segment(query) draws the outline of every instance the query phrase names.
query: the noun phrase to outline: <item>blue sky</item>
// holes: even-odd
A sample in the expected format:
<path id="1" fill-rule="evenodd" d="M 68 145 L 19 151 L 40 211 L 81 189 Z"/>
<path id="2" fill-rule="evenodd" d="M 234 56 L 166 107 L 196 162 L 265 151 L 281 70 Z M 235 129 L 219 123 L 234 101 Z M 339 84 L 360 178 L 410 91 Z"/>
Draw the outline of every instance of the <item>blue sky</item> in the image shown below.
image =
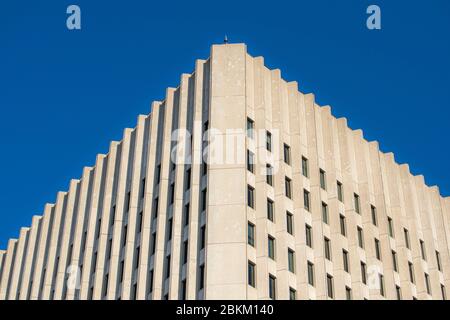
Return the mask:
<path id="1" fill-rule="evenodd" d="M 352 128 L 363 128 L 366 139 L 379 141 L 383 151 L 393 151 L 399 163 L 409 162 L 413 174 L 424 174 L 428 185 L 438 185 L 443 195 L 450 196 L 449 100 L 450 96 L 450 0 L 412 1 L 319 0 L 271 1 L 105 1 L 19 1 L 2 2 L 0 13 L 0 248 L 5 248 L 9 237 L 17 237 L 21 226 L 29 225 L 33 214 L 41 214 L 45 203 L 54 201 L 58 190 L 67 190 L 70 179 L 80 177 L 83 166 L 93 166 L 97 153 L 107 153 L 110 140 L 120 140 L 124 127 L 134 127 L 138 113 L 148 114 L 151 101 L 163 99 L 166 87 L 178 85 L 181 73 L 193 71 L 195 58 L 208 58 L 211 43 L 220 43 L 226 33 L 231 42 L 246 42 L 251 55 L 264 55 L 266 64 L 272 68 L 280 68 L 285 79 L 298 81 L 301 92 L 314 92 L 319 104 L 332 106 L 333 115 L 347 117 Z M 382 31 L 369 31 L 365 26 L 367 6 L 371 4 L 379 4 L 382 14 Z M 66 27 L 66 7 L 71 4 L 79 4 L 82 14 L 82 30 L 70 32 Z"/>

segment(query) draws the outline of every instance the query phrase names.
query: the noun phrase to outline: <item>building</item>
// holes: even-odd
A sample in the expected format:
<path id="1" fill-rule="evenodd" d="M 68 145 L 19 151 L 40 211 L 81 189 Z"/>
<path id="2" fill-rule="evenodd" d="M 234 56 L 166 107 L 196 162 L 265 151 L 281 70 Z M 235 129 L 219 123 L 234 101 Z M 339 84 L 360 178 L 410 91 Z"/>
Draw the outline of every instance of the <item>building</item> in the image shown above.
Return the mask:
<path id="1" fill-rule="evenodd" d="M 153 102 L 150 115 L 138 117 L 136 129 L 125 129 L 122 141 L 111 143 L 108 154 L 97 156 L 95 166 L 84 168 L 81 179 L 71 181 L 67 192 L 58 192 L 55 204 L 46 204 L 43 215 L 33 217 L 31 227 L 21 229 L 19 238 L 10 240 L 6 251 L 0 252 L 0 299 L 330 299 L 444 299 L 450 284 L 450 198 L 441 197 L 438 188 L 425 186 L 424 177 L 411 175 L 408 166 L 396 164 L 393 154 L 380 152 L 378 143 L 365 141 L 361 130 L 350 130 L 345 119 L 333 117 L 329 107 L 317 106 L 314 95 L 299 93 L 297 83 L 284 81 L 279 70 L 269 70 L 261 57 L 250 57 L 244 44 L 213 45 L 209 60 L 197 60 L 193 74 L 182 74 L 180 87 L 167 89 L 165 101 Z"/>

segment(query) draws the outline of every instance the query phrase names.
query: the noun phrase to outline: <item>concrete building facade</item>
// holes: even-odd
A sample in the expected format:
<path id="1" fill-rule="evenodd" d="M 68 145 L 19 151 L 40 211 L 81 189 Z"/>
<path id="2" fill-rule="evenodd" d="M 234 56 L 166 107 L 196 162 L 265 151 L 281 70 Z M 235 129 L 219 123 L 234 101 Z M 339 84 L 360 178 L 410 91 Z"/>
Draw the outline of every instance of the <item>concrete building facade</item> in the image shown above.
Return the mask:
<path id="1" fill-rule="evenodd" d="M 150 115 L 139 115 L 135 129 L 125 129 L 122 141 L 112 142 L 108 154 L 97 155 L 95 166 L 84 168 L 81 178 L 70 182 L 68 191 L 58 193 L 54 204 L 46 204 L 42 216 L 34 216 L 30 227 L 21 229 L 18 239 L 10 239 L 6 251 L 0 251 L 0 299 L 66 300 L 83 299 L 297 299 L 445 299 L 450 283 L 450 198 L 441 197 L 438 187 L 427 187 L 423 177 L 411 175 L 408 165 L 396 163 L 393 154 L 380 152 L 378 143 L 365 140 L 362 131 L 349 129 L 345 118 L 336 119 L 331 113 L 330 107 L 317 105 L 313 95 L 299 92 L 297 83 L 283 81 L 280 71 L 267 69 L 262 57 L 250 57 L 244 44 L 212 45 L 210 59 L 196 61 L 194 73 L 182 75 L 179 87 L 167 89 L 165 100 L 152 103 Z"/>

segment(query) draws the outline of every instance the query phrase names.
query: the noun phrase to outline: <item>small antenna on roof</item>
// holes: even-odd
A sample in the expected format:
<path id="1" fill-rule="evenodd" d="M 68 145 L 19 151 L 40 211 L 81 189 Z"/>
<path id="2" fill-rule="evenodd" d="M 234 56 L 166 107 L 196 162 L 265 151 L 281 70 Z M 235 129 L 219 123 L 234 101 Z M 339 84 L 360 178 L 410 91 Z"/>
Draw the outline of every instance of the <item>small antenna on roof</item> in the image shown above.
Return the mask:
<path id="1" fill-rule="evenodd" d="M 227 35 L 225 35 L 224 40 L 224 44 L 228 44 L 228 39 Z"/>

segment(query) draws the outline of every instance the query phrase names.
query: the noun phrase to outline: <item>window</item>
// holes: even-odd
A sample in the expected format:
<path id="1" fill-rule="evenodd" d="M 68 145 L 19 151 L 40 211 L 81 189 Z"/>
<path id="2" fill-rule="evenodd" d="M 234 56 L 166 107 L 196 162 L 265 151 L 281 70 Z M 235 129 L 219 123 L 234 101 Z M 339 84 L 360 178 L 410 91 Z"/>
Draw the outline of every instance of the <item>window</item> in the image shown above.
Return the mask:
<path id="1" fill-rule="evenodd" d="M 252 173 L 254 173 L 254 153 L 248 150 L 247 151 L 247 170 Z"/>
<path id="2" fill-rule="evenodd" d="M 142 210 L 141 213 L 140 211 L 138 215 L 137 219 L 138 217 L 137 224 L 137 231 L 139 234 L 142 230 L 143 214 Z"/>
<path id="3" fill-rule="evenodd" d="M 203 265 L 202 264 L 199 268 L 199 290 L 202 290 L 204 287 L 204 280 L 205 270 L 205 266 Z"/>
<path id="4" fill-rule="evenodd" d="M 411 283 L 413 283 L 414 285 L 415 282 L 414 267 L 412 262 L 408 262 L 409 272 L 410 279 Z"/>
<path id="5" fill-rule="evenodd" d="M 207 206 L 207 189 L 205 188 L 206 189 L 202 190 L 202 205 L 201 207 L 202 211 L 205 211 Z"/>
<path id="6" fill-rule="evenodd" d="M 248 244 L 252 246 L 253 247 L 255 247 L 255 225 L 249 222 L 248 223 Z"/>
<path id="7" fill-rule="evenodd" d="M 200 230 L 200 250 L 205 248 L 206 238 L 206 227 L 207 226 L 203 225 Z"/>
<path id="8" fill-rule="evenodd" d="M 405 244 L 408 249 L 410 249 L 410 244 L 409 233 L 407 229 L 405 228 L 404 227 L 404 232 Z"/>
<path id="9" fill-rule="evenodd" d="M 135 250 L 135 264 L 134 268 L 137 269 L 139 265 L 140 253 L 140 247 L 138 246 Z"/>
<path id="10" fill-rule="evenodd" d="M 363 232 L 362 228 L 358 226 L 357 229 L 358 240 L 358 244 L 360 248 L 364 249 L 364 239 Z"/>
<path id="11" fill-rule="evenodd" d="M 172 239 L 173 222 L 173 220 L 171 217 L 168 221 L 167 232 L 167 239 L 168 241 Z"/>
<path id="12" fill-rule="evenodd" d="M 290 200 L 292 198 L 291 183 L 291 179 L 290 179 L 287 177 L 285 177 L 285 192 L 286 198 L 287 196 Z"/>
<path id="13" fill-rule="evenodd" d="M 320 185 L 323 190 L 326 190 L 326 174 L 324 170 L 320 169 L 319 171 L 320 175 Z"/>
<path id="14" fill-rule="evenodd" d="M 304 194 L 304 206 L 305 210 L 310 211 L 310 195 L 309 191 L 308 191 L 304 189 L 303 196 Z"/>
<path id="15" fill-rule="evenodd" d="M 287 232 L 292 235 L 294 234 L 294 228 L 293 217 L 292 213 L 288 212 L 286 212 L 286 220 Z"/>
<path id="16" fill-rule="evenodd" d="M 363 284 L 367 284 L 367 268 L 365 263 L 363 262 L 360 263 L 361 269 L 361 279 Z"/>
<path id="17" fill-rule="evenodd" d="M 376 258 L 381 261 L 381 254 L 380 241 L 377 239 L 374 240 L 375 246 L 375 248 Z"/>
<path id="18" fill-rule="evenodd" d="M 125 246 L 126 245 L 127 235 L 127 225 L 125 225 L 123 229 L 122 244 L 122 246 Z"/>
<path id="19" fill-rule="evenodd" d="M 292 249 L 288 249 L 288 268 L 290 272 L 295 273 L 295 253 Z"/>
<path id="20" fill-rule="evenodd" d="M 296 290 L 290 287 L 289 290 L 289 299 L 292 300 L 296 300 Z"/>
<path id="21" fill-rule="evenodd" d="M 269 298 L 273 300 L 277 299 L 276 298 L 276 277 L 270 274 L 269 275 Z"/>
<path id="22" fill-rule="evenodd" d="M 431 294 L 431 288 L 429 276 L 426 272 L 424 275 L 425 276 L 425 280 L 427 292 L 430 296 Z"/>
<path id="23" fill-rule="evenodd" d="M 287 144 L 284 144 L 284 162 L 289 165 L 291 165 L 291 161 L 290 148 Z"/>
<path id="24" fill-rule="evenodd" d="M 380 295 L 384 297 L 385 295 L 384 280 L 384 276 L 381 274 L 379 274 L 379 281 L 380 291 Z"/>
<path id="25" fill-rule="evenodd" d="M 156 172 L 155 177 L 156 175 L 156 180 L 159 184 L 159 182 L 161 178 L 161 164 L 158 164 L 156 168 Z"/>
<path id="26" fill-rule="evenodd" d="M 175 188 L 175 184 L 173 182 L 170 186 L 169 196 L 170 195 L 169 201 L 171 201 L 168 203 L 173 204 L 174 202 Z"/>
<path id="27" fill-rule="evenodd" d="M 159 200 L 157 196 L 153 201 L 153 217 L 156 218 L 157 218 L 158 214 L 158 212 Z"/>
<path id="28" fill-rule="evenodd" d="M 344 248 L 343 251 L 343 263 L 344 271 L 348 273 L 349 273 L 349 255 L 348 250 L 347 252 Z"/>
<path id="29" fill-rule="evenodd" d="M 252 119 L 248 118 L 247 119 L 247 135 L 248 137 L 253 139 L 254 137 L 254 121 Z"/>
<path id="30" fill-rule="evenodd" d="M 255 268 L 255 264 L 253 262 L 249 261 L 248 262 L 248 285 L 249 285 L 255 288 L 256 286 Z"/>
<path id="31" fill-rule="evenodd" d="M 157 238 L 155 237 L 157 237 L 156 232 L 153 232 L 152 234 L 151 249 L 151 254 L 153 255 L 155 253 L 156 247 L 156 242 Z"/>
<path id="32" fill-rule="evenodd" d="M 355 192 L 354 196 L 354 200 L 355 212 L 359 214 L 360 214 L 360 201 L 359 194 L 358 196 Z"/>
<path id="33" fill-rule="evenodd" d="M 341 182 L 337 181 L 337 192 L 338 200 L 341 202 L 343 202 L 343 186 Z"/>
<path id="34" fill-rule="evenodd" d="M 440 253 L 437 251 L 435 251 L 437 266 L 439 271 L 442 271 L 441 261 L 440 258 Z"/>
<path id="35" fill-rule="evenodd" d="M 345 236 L 347 235 L 346 230 L 346 220 L 345 216 L 341 215 L 340 216 L 340 225 L 341 235 Z"/>
<path id="36" fill-rule="evenodd" d="M 130 208 L 131 200 L 131 195 L 129 190 L 128 193 L 127 192 L 125 203 L 126 201 L 126 209 L 127 207 L 126 211 L 128 212 Z"/>
<path id="37" fill-rule="evenodd" d="M 181 286 L 181 300 L 186 300 L 187 289 L 186 280 L 187 279 L 183 280 L 182 279 Z"/>
<path id="38" fill-rule="evenodd" d="M 401 288 L 398 286 L 396 286 L 396 292 L 397 300 L 401 300 L 402 299 L 401 292 Z"/>
<path id="39" fill-rule="evenodd" d="M 254 188 L 248 185 L 247 190 L 247 203 L 249 207 L 254 209 Z"/>
<path id="40" fill-rule="evenodd" d="M 392 254 L 393 268 L 395 272 L 398 272 L 398 268 L 397 255 L 395 251 L 393 250 L 392 249 Z"/>
<path id="41" fill-rule="evenodd" d="M 302 173 L 304 176 L 305 177 L 309 178 L 309 168 L 308 159 L 304 157 L 302 157 Z"/>
<path id="42" fill-rule="evenodd" d="M 266 131 L 266 148 L 268 151 L 272 151 L 272 136 L 270 132 L 268 131 Z"/>
<path id="43" fill-rule="evenodd" d="M 393 238 L 395 237 L 394 230 L 393 222 L 392 218 L 388 217 L 388 226 L 389 236 Z"/>
<path id="44" fill-rule="evenodd" d="M 328 297 L 332 299 L 334 298 L 333 281 L 333 277 L 331 275 L 327 274 L 327 291 Z"/>
<path id="45" fill-rule="evenodd" d="M 423 240 L 420 240 L 420 247 L 421 251 L 422 259 L 426 261 L 427 260 L 426 253 L 425 245 Z"/>
<path id="46" fill-rule="evenodd" d="M 145 192 L 145 186 L 146 180 L 144 177 L 141 181 L 140 196 L 142 198 L 144 198 Z"/>
<path id="47" fill-rule="evenodd" d="M 326 203 L 322 202 L 322 219 L 325 224 L 328 224 L 329 223 L 328 212 L 328 207 Z"/>
<path id="48" fill-rule="evenodd" d="M 446 293 L 445 286 L 441 284 L 441 292 L 442 298 L 443 300 L 447 300 L 446 297 Z"/>
<path id="49" fill-rule="evenodd" d="M 273 169 L 271 165 L 270 164 L 266 164 L 266 183 L 271 186 L 273 186 Z"/>
<path id="50" fill-rule="evenodd" d="M 345 288 L 346 294 L 346 300 L 352 300 L 352 292 L 351 288 L 347 287 Z"/>
<path id="51" fill-rule="evenodd" d="M 325 254 L 325 258 L 330 261 L 332 260 L 331 255 L 331 243 L 329 239 L 325 237 L 324 238 L 324 244 Z"/>
<path id="52" fill-rule="evenodd" d="M 113 205 L 112 210 L 111 217 L 110 226 L 113 226 L 115 221 L 116 207 L 116 205 Z"/>
<path id="53" fill-rule="evenodd" d="M 313 247 L 312 242 L 312 227 L 306 224 L 305 227 L 306 241 L 306 245 L 311 248 Z"/>
<path id="54" fill-rule="evenodd" d="M 185 175 L 185 190 L 189 190 L 190 188 L 191 182 L 191 178 L 192 172 L 191 168 L 190 168 L 186 170 Z"/>
<path id="55" fill-rule="evenodd" d="M 190 212 L 190 205 L 188 202 L 184 207 L 184 226 L 187 226 L 189 224 Z"/>
<path id="56" fill-rule="evenodd" d="M 183 265 L 187 263 L 188 257 L 188 240 L 187 240 L 183 242 L 183 250 L 182 263 Z"/>
<path id="57" fill-rule="evenodd" d="M 269 235 L 268 238 L 268 256 L 273 260 L 275 260 L 275 238 Z"/>
<path id="58" fill-rule="evenodd" d="M 166 258 L 166 273 L 165 277 L 167 280 L 170 276 L 170 270 L 171 264 L 170 266 L 171 261 L 171 257 L 169 254 Z"/>
<path id="59" fill-rule="evenodd" d="M 308 277 L 308 281 L 309 285 L 314 286 L 315 283 L 314 278 L 314 264 L 308 261 L 307 265 Z"/>
<path id="60" fill-rule="evenodd" d="M 206 160 L 205 161 L 206 155 L 203 155 L 202 164 L 201 168 L 202 176 L 206 175 L 207 173 L 208 166 Z"/>
<path id="61" fill-rule="evenodd" d="M 271 199 L 267 199 L 267 219 L 273 222 L 274 220 L 274 203 Z"/>
<path id="62" fill-rule="evenodd" d="M 376 208 L 372 205 L 371 206 L 371 210 L 372 224 L 376 226 L 378 225 L 377 216 Z"/>

